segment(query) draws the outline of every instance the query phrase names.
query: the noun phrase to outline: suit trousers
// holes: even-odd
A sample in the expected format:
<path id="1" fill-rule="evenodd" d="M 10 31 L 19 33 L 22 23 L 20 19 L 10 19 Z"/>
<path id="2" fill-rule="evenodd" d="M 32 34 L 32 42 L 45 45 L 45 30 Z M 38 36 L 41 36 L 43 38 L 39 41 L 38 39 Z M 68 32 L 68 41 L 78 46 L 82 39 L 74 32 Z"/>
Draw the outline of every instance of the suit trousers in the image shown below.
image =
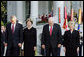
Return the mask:
<path id="1" fill-rule="evenodd" d="M 16 46 L 15 47 L 12 43 L 11 45 L 8 45 L 7 50 L 7 54 L 5 55 L 10 56 L 19 56 L 20 52 L 20 49 L 18 45 Z"/>
<path id="2" fill-rule="evenodd" d="M 51 56 L 52 53 L 52 56 L 57 56 L 58 54 L 58 48 L 46 47 L 46 56 Z"/>

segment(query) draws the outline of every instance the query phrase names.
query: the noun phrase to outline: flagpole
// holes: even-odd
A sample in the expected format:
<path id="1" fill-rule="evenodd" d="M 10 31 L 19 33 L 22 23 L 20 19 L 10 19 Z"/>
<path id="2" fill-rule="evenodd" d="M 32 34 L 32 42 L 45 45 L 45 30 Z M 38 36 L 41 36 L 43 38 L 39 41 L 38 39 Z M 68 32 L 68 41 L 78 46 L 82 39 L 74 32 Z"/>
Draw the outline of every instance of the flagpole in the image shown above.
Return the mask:
<path id="1" fill-rule="evenodd" d="M 58 9 L 58 22 L 61 23 L 60 14 L 60 6 Z"/>
<path id="2" fill-rule="evenodd" d="M 78 30 L 80 33 L 80 29 L 81 19 L 81 9 L 80 7 L 79 12 L 78 23 Z"/>
<path id="3" fill-rule="evenodd" d="M 73 18 L 73 12 L 72 5 L 72 1 L 70 2 L 71 4 L 71 22 Z"/>

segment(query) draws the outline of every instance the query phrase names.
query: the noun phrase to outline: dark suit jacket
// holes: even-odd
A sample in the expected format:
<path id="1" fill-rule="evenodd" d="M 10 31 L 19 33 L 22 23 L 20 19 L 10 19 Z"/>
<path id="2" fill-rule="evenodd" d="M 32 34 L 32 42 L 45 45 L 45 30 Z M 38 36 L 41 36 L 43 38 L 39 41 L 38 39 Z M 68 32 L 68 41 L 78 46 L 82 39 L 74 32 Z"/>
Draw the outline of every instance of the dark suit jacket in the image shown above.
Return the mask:
<path id="1" fill-rule="evenodd" d="M 4 41 L 5 43 L 5 32 L 2 33 L 1 31 L 1 43 L 2 45 Z"/>
<path id="2" fill-rule="evenodd" d="M 11 45 L 12 42 L 15 47 L 16 45 L 17 47 L 18 43 L 22 43 L 23 41 L 23 28 L 21 24 L 17 23 L 16 24 L 14 33 L 12 33 L 11 27 L 11 23 L 9 23 L 8 25 L 7 23 L 6 32 L 6 43 L 7 41 L 8 45 Z"/>
<path id="3" fill-rule="evenodd" d="M 61 29 L 59 25 L 58 24 L 54 24 L 53 27 L 52 36 L 50 36 L 49 25 L 48 23 L 47 26 L 46 24 L 43 28 L 42 37 L 42 43 L 40 44 L 44 45 L 43 44 L 47 46 L 45 47 L 49 47 L 52 46 L 52 48 L 56 48 L 58 45 L 59 44 L 63 43 L 62 42 L 62 41 L 61 37 L 62 39 L 61 34 Z"/>
<path id="4" fill-rule="evenodd" d="M 78 31 L 74 30 L 72 33 L 72 35 L 69 29 L 68 32 L 67 30 L 64 34 L 64 46 L 66 47 L 66 51 L 65 55 L 68 56 L 77 56 L 77 46 L 78 48 L 80 43 L 79 42 L 79 38 L 80 36 Z"/>
<path id="5" fill-rule="evenodd" d="M 74 30 L 72 33 L 72 35 L 69 29 L 68 31 L 65 31 L 64 35 L 63 39 L 64 37 L 64 46 L 67 48 L 75 48 L 79 47 L 80 41 L 79 43 L 80 36 L 78 31 Z"/>

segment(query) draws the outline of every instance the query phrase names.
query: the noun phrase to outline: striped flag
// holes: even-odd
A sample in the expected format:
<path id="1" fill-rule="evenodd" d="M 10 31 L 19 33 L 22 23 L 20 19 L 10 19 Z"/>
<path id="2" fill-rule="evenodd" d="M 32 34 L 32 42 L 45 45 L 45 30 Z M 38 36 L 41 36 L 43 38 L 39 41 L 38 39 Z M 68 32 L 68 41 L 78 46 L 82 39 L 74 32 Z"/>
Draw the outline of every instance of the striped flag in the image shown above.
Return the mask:
<path id="1" fill-rule="evenodd" d="M 59 21 L 57 22 L 61 23 L 60 14 L 60 8 L 58 8 L 58 15 L 59 15 L 58 19 Z"/>
<path id="2" fill-rule="evenodd" d="M 79 12 L 78 23 L 78 30 L 80 33 L 80 27 L 81 21 L 81 17 L 82 11 L 81 13 L 81 9 L 80 7 Z"/>
<path id="3" fill-rule="evenodd" d="M 73 9 L 71 9 L 71 21 L 73 21 Z"/>
<path id="4" fill-rule="evenodd" d="M 68 30 L 68 27 L 67 16 L 66 5 L 64 9 L 65 14 L 64 18 L 65 18 L 63 26 L 64 29 Z"/>

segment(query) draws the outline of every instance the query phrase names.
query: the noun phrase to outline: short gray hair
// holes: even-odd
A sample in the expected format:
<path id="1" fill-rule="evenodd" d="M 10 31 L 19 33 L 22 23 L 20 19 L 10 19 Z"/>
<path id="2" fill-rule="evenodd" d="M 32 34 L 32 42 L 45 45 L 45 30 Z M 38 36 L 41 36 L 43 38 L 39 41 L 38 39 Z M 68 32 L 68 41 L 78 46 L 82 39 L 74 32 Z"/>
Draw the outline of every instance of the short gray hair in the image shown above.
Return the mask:
<path id="1" fill-rule="evenodd" d="M 9 18 L 14 19 L 12 18 L 17 19 L 16 16 L 12 16 Z"/>
<path id="2" fill-rule="evenodd" d="M 50 20 L 54 21 L 53 17 L 49 17 L 48 20 L 49 21 Z"/>

